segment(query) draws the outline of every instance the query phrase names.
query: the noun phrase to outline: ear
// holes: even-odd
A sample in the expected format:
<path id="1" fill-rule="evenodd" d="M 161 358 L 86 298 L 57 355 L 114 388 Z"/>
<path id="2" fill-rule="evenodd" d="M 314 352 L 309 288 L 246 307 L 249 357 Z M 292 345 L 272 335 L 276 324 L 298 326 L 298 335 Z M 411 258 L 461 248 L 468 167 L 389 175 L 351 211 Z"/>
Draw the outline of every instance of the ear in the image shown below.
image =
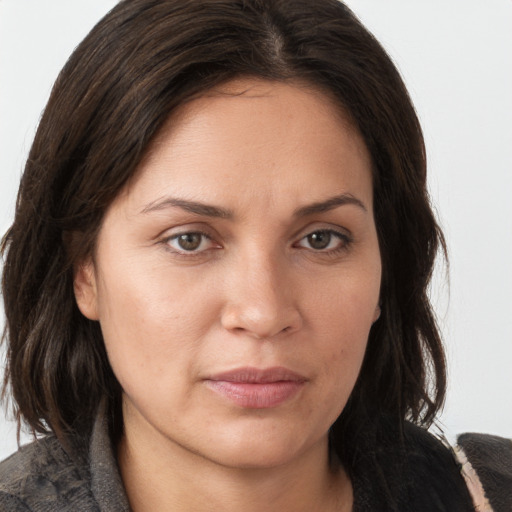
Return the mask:
<path id="1" fill-rule="evenodd" d="M 376 307 L 374 313 L 373 319 L 372 320 L 372 324 L 376 322 L 380 317 L 381 313 L 381 307 L 379 302 Z"/>
<path id="2" fill-rule="evenodd" d="M 94 266 L 92 261 L 89 259 L 88 261 L 78 264 L 74 270 L 74 291 L 75 297 L 78 307 L 83 315 L 90 320 L 99 320 L 98 309 L 98 303 L 96 279 Z"/>

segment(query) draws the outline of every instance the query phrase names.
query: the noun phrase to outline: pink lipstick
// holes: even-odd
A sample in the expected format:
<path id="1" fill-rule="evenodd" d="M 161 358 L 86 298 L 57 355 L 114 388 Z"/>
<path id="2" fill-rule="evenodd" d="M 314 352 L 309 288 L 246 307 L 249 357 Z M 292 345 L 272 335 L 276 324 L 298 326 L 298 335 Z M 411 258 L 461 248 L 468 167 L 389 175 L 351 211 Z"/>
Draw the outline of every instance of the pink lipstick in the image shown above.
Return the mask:
<path id="1" fill-rule="evenodd" d="M 225 372 L 208 377 L 205 381 L 208 387 L 213 391 L 241 407 L 257 409 L 272 408 L 280 405 L 295 396 L 303 387 L 307 379 L 296 373 L 283 367 L 276 367 L 265 369 L 246 367 Z"/>

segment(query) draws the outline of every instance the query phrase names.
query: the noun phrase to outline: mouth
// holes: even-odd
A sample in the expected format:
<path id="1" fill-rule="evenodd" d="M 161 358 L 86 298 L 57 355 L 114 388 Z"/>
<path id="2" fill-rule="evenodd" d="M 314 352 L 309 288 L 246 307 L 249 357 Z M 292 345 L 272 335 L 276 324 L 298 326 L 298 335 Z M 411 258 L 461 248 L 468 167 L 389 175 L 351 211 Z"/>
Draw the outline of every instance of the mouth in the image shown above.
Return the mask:
<path id="1" fill-rule="evenodd" d="M 264 369 L 245 367 L 213 375 L 205 379 L 206 386 L 217 394 L 240 407 L 251 409 L 263 409 L 276 407 L 292 399 L 304 386 L 307 381 L 306 377 L 283 367 L 276 367 Z"/>

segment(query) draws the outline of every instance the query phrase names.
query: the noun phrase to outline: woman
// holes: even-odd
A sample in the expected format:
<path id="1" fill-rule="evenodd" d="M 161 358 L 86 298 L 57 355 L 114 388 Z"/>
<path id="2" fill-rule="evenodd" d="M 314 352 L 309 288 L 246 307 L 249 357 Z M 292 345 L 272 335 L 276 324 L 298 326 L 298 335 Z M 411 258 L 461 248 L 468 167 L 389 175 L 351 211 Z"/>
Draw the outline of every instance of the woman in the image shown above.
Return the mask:
<path id="1" fill-rule="evenodd" d="M 431 424 L 443 401 L 446 385 L 443 351 L 426 292 L 437 250 L 445 246 L 427 199 L 422 133 L 404 85 L 386 53 L 343 4 L 336 1 L 194 1 L 130 0 L 119 3 L 85 38 L 59 76 L 34 141 L 21 184 L 14 224 L 4 239 L 3 291 L 7 318 L 8 379 L 20 419 L 47 436 L 2 463 L 2 506 L 7 510 L 473 510 L 472 499 L 454 455 L 422 428 Z M 474 435 L 466 440 L 468 454 L 492 444 L 506 441 Z"/>

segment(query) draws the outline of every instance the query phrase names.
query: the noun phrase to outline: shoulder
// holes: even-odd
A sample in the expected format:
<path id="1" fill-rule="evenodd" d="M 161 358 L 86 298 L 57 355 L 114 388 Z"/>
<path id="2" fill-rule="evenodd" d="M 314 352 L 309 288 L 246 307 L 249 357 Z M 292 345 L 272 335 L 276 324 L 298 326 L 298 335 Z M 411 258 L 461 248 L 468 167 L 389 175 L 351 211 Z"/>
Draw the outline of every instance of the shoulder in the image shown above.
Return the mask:
<path id="1" fill-rule="evenodd" d="M 95 510 L 94 502 L 90 490 L 90 481 L 86 465 L 81 463 L 78 456 L 71 457 L 54 435 L 50 435 L 22 447 L 15 453 L 0 463 L 0 511 L 60 511 L 77 510 L 76 506 L 82 506 L 81 510 Z M 87 504 L 86 508 L 82 507 Z"/>
<path id="2" fill-rule="evenodd" d="M 469 512 L 474 511 L 471 498 L 460 470 L 460 465 L 457 461 L 450 446 L 423 428 L 407 422 L 398 425 L 393 422 L 381 421 L 378 430 L 363 446 L 364 454 L 358 459 L 353 481 L 356 505 L 353 510 L 372 510 L 402 512 L 414 510 L 416 512 Z"/>
<path id="3" fill-rule="evenodd" d="M 425 429 L 407 422 L 404 428 L 404 438 L 406 450 L 407 468 L 409 475 L 409 484 L 407 499 L 419 504 L 426 501 L 426 493 L 432 501 L 431 510 L 464 511 L 473 509 L 471 499 L 461 472 L 461 467 L 455 456 L 452 447 L 445 440 L 434 435 Z"/>
<path id="4" fill-rule="evenodd" d="M 463 472 L 475 502 L 482 506 L 481 510 L 487 510 L 497 512 L 512 510 L 512 439 L 483 434 L 469 433 L 458 436 L 457 456 L 462 465 Z"/>

